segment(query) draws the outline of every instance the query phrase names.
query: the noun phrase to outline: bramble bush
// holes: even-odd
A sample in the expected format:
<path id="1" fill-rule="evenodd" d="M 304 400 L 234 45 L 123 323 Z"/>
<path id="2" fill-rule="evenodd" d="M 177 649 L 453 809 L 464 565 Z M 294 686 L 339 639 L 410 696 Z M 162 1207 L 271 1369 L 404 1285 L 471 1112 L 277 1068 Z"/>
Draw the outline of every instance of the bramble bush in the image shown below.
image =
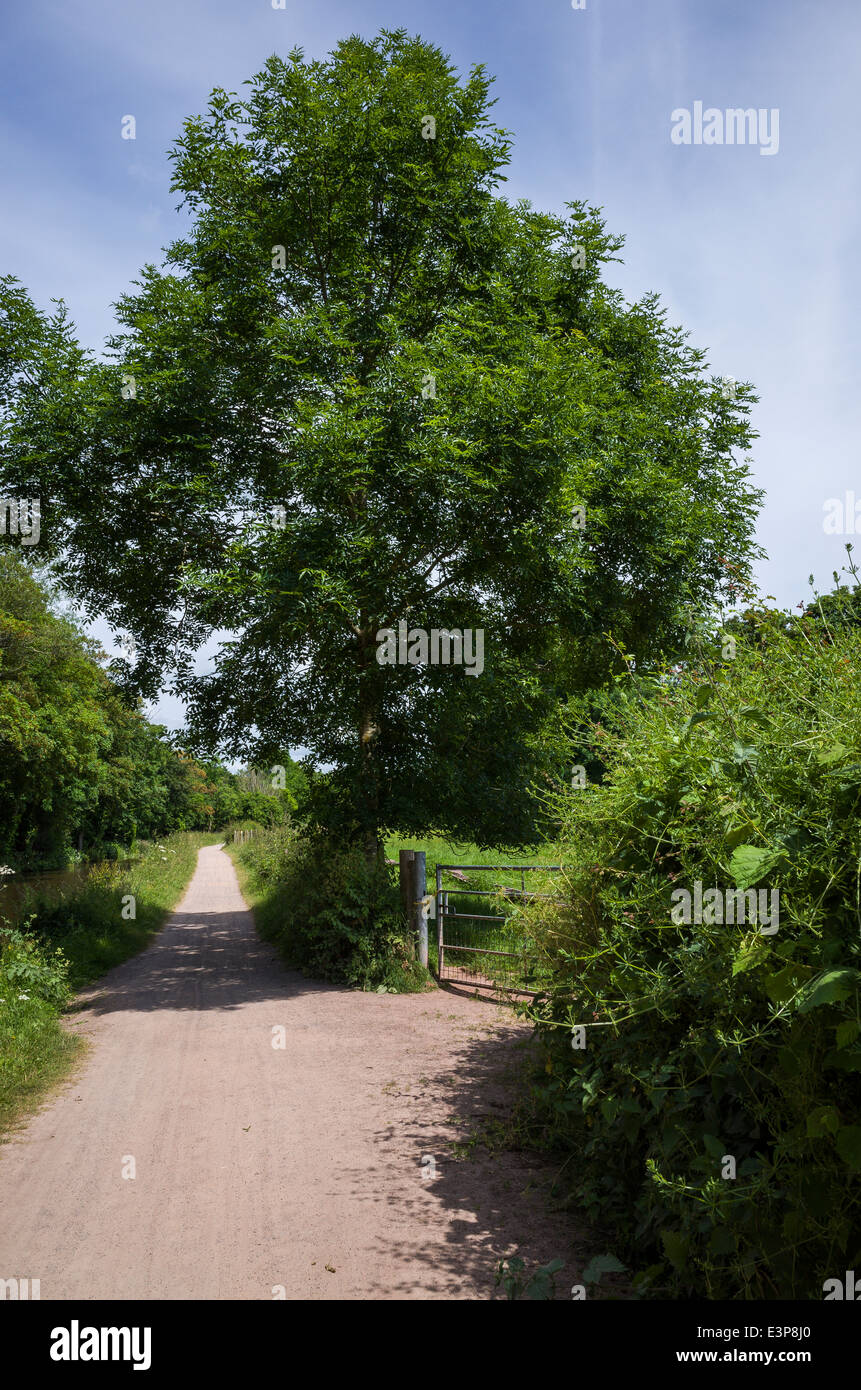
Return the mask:
<path id="1" fill-rule="evenodd" d="M 250 873 L 252 888 L 260 891 L 254 910 L 262 935 L 278 947 L 287 963 L 303 970 L 307 975 L 380 992 L 411 992 L 424 988 L 428 976 L 415 960 L 406 939 L 397 885 L 382 857 L 370 865 L 361 845 L 288 825 L 262 831 L 238 850 L 238 857 Z"/>
<path id="2" fill-rule="evenodd" d="M 552 794 L 565 872 L 545 885 L 562 903 L 532 902 L 524 911 L 543 991 L 531 1008 L 546 1061 L 531 1096 L 543 1142 L 566 1147 L 570 1194 L 612 1237 L 613 1249 L 636 1270 L 635 1287 L 652 1295 L 745 1298 L 821 1298 L 824 1280 L 861 1265 L 861 825 L 861 631 L 853 622 L 789 616 L 756 606 L 735 622 L 736 654 L 723 636 L 691 628 L 688 662 L 646 679 L 629 666 L 603 719 L 571 730 L 572 750 L 589 741 L 604 770 L 602 781 Z M 677 923 L 671 917 L 672 891 L 700 882 L 708 890 L 779 889 L 779 930 L 763 935 L 764 921 Z"/>

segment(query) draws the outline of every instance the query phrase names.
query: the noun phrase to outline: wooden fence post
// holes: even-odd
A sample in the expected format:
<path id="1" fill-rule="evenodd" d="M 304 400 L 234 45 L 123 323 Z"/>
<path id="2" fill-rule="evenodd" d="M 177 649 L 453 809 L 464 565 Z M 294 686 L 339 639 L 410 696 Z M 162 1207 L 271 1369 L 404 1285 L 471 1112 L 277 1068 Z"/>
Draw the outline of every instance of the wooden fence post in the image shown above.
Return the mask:
<path id="1" fill-rule="evenodd" d="M 401 849 L 399 853 L 399 881 L 402 911 L 405 919 L 407 930 L 407 942 L 410 953 L 414 955 L 413 920 L 413 912 L 412 903 L 413 899 L 414 851 Z"/>
<path id="2" fill-rule="evenodd" d="M 423 967 L 428 968 L 428 911 L 426 879 L 426 852 L 416 850 L 413 861 L 414 874 L 413 881 L 413 899 L 419 961 Z"/>
<path id="3" fill-rule="evenodd" d="M 413 958 L 418 954 L 419 961 L 426 969 L 428 965 L 428 909 L 426 878 L 426 852 L 401 849 L 399 853 L 399 879 L 402 908 L 407 926 L 407 938 L 408 950 Z"/>

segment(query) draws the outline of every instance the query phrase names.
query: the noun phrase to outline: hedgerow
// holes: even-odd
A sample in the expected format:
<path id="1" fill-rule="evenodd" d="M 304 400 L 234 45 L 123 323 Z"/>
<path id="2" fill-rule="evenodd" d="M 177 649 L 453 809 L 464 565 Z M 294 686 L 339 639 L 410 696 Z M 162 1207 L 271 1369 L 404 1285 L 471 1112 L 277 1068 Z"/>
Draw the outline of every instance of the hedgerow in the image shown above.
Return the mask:
<path id="1" fill-rule="evenodd" d="M 824 1280 L 861 1265 L 861 823 L 861 638 L 857 626 L 800 620 L 759 608 L 748 613 L 732 639 L 694 634 L 688 663 L 646 679 L 630 668 L 610 721 L 594 722 L 587 733 L 604 769 L 602 782 L 560 790 L 553 805 L 561 826 L 562 903 L 534 902 L 525 910 L 545 990 L 532 1008 L 546 1061 L 533 1093 L 544 1141 L 566 1147 L 565 1180 L 634 1272 L 639 1289 L 676 1296 L 821 1298 Z M 778 894 L 778 927 L 759 911 L 739 925 L 721 920 L 713 904 L 749 888 Z M 698 882 L 707 907 L 688 925 L 671 915 L 683 888 L 693 894 Z M 583 727 L 572 732 L 571 748 L 583 748 Z"/>
<path id="2" fill-rule="evenodd" d="M 382 856 L 370 863 L 361 844 L 320 833 L 312 833 L 292 825 L 263 831 L 236 852 L 247 871 L 256 919 L 262 935 L 277 945 L 287 963 L 315 977 L 382 992 L 407 992 L 425 988 L 428 973 L 418 965 L 406 935 L 397 886 Z"/>

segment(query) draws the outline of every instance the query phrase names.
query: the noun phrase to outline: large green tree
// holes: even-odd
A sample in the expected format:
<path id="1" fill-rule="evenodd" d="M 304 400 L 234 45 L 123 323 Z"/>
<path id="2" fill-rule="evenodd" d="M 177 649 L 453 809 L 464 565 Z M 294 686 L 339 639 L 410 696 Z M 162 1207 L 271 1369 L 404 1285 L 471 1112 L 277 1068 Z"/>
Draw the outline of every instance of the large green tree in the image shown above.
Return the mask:
<path id="1" fill-rule="evenodd" d="M 150 694 L 167 673 L 187 698 L 199 742 L 260 761 L 284 747 L 305 746 L 318 765 L 329 766 L 327 815 L 362 834 L 371 853 L 384 825 L 513 843 L 532 830 L 524 789 L 541 760 L 541 731 L 561 694 L 603 682 L 613 665 L 606 632 L 642 662 L 679 641 L 681 603 L 708 605 L 726 582 L 721 557 L 746 570 L 757 495 L 737 454 L 750 443 L 749 389 L 728 393 L 650 295 L 631 306 L 601 278 L 622 242 L 607 233 L 597 210 L 572 201 L 555 217 L 500 196 L 510 138 L 490 121 L 490 81 L 480 67 L 462 81 L 439 49 L 397 31 L 368 42 L 352 36 L 325 61 L 271 57 L 241 97 L 216 89 L 205 115 L 187 121 L 171 157 L 191 228 L 120 302 L 109 363 L 82 355 L 63 313 L 40 315 L 11 279 L 0 297 L 0 404 L 5 404 L 3 483 L 41 495 L 44 545 L 60 558 L 67 584 L 86 606 L 135 634 L 139 657 L 129 678 Z M 411 629 L 482 630 L 485 668 L 479 677 L 460 665 L 378 663 L 378 633 L 405 621 Z M 195 676 L 191 655 L 216 630 L 231 632 L 209 677 Z"/>

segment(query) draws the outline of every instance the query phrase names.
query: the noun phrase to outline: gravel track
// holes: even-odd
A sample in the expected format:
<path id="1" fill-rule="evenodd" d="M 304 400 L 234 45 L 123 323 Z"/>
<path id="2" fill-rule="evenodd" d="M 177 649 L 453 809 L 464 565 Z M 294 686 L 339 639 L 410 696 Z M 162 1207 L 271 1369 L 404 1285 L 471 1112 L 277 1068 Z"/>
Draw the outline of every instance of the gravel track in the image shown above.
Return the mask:
<path id="1" fill-rule="evenodd" d="M 39 1278 L 42 1299 L 273 1299 L 433 1299 L 492 1298 L 496 1261 L 515 1252 L 530 1260 L 566 1259 L 563 1284 L 577 1282 L 581 1243 L 568 1217 L 550 1213 L 545 1196 L 551 1170 L 534 1156 L 508 1152 L 457 1157 L 451 1146 L 509 1112 L 529 1030 L 504 1007 L 449 988 L 400 997 L 349 991 L 287 972 L 268 945 L 258 940 L 229 856 L 219 847 L 203 848 L 185 898 L 151 945 L 82 994 L 69 1026 L 89 1039 L 88 1054 L 72 1079 L 0 1148 L 0 1276 Z M 271 1045 L 280 1026 L 286 1046 Z"/>

